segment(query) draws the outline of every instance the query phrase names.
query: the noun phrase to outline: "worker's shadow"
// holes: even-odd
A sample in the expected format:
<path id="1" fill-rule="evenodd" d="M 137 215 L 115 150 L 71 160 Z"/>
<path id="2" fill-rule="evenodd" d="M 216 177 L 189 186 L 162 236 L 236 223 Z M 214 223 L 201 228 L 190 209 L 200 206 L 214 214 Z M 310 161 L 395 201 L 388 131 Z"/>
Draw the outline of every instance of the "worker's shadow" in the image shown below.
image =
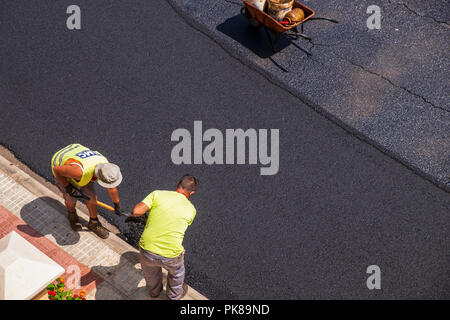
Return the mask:
<path id="1" fill-rule="evenodd" d="M 96 285 L 95 300 L 102 300 L 130 299 L 137 300 L 167 300 L 165 290 L 162 290 L 158 298 L 151 298 L 150 293 L 145 284 L 142 271 L 140 268 L 139 254 L 137 252 L 129 251 L 124 253 L 120 257 L 119 264 L 112 266 L 106 266 L 100 265 L 91 267 L 91 272 L 80 278 L 81 282 L 81 286 L 87 285 L 95 279 L 99 279 L 94 275 L 98 275 L 103 278 L 102 282 L 96 280 Z M 166 278 L 164 275 L 163 280 L 164 288 L 166 283 Z"/>
<path id="2" fill-rule="evenodd" d="M 71 229 L 67 216 L 67 209 L 63 204 L 53 198 L 45 197 L 40 197 L 30 202 L 23 206 L 20 212 L 20 217 L 26 224 L 17 226 L 17 229 L 33 237 L 40 237 L 50 235 L 53 237 L 58 245 L 70 245 L 78 243 L 80 238 L 79 234 Z"/>

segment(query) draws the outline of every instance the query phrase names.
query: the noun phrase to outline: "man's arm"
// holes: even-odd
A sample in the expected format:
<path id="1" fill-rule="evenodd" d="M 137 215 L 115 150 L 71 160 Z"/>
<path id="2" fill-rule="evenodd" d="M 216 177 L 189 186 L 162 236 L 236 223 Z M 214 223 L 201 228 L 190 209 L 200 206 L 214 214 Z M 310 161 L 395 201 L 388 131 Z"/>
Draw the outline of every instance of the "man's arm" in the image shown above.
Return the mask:
<path id="1" fill-rule="evenodd" d="M 141 202 L 134 207 L 133 212 L 133 216 L 135 216 L 137 217 L 145 214 L 149 209 L 149 208 L 145 203 Z"/>
<path id="2" fill-rule="evenodd" d="M 121 211 L 122 208 L 121 207 L 119 195 L 118 190 L 117 188 L 107 188 L 107 192 L 109 196 L 114 204 L 115 213 L 120 216 L 122 214 Z"/>
<path id="3" fill-rule="evenodd" d="M 153 205 L 156 195 L 157 191 L 153 191 L 152 193 L 148 195 L 145 199 L 137 204 L 134 208 L 132 214 L 134 217 L 138 217 L 146 214 L 146 212 L 150 210 Z"/>
<path id="4" fill-rule="evenodd" d="M 69 183 L 66 178 L 71 178 L 73 179 L 80 180 L 83 174 L 82 170 L 79 166 L 75 165 L 64 165 L 62 166 L 54 166 L 53 170 L 55 174 L 55 179 L 61 186 L 66 187 Z"/>
<path id="5" fill-rule="evenodd" d="M 132 213 L 127 217 L 125 221 L 126 223 L 131 222 L 137 222 L 141 223 L 144 222 L 145 224 L 145 213 L 150 209 L 145 203 L 141 202 L 134 207 L 134 208 Z"/>
<path id="6" fill-rule="evenodd" d="M 118 203 L 120 202 L 118 189 L 116 188 L 107 188 L 107 192 L 113 203 Z"/>

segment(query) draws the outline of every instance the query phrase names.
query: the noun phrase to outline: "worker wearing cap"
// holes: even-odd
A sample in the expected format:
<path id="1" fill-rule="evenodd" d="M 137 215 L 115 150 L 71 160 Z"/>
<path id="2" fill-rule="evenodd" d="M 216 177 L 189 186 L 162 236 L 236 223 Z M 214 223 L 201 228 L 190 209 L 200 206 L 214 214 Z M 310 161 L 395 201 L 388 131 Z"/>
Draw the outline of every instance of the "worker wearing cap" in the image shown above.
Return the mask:
<path id="1" fill-rule="evenodd" d="M 139 241 L 140 251 L 140 260 L 146 284 L 150 291 L 150 295 L 154 298 L 158 297 L 163 287 L 162 280 L 162 267 L 168 271 L 166 291 L 167 297 L 172 300 L 177 300 L 182 298 L 186 294 L 188 286 L 184 284 L 185 271 L 184 260 L 184 248 L 182 244 L 185 232 L 188 227 L 193 221 L 196 214 L 196 209 L 188 199 L 194 194 L 198 184 L 197 180 L 194 176 L 188 175 L 184 175 L 178 182 L 176 190 L 172 191 L 164 190 L 156 190 L 152 192 L 141 202 L 137 204 L 133 210 L 133 217 L 143 216 L 148 210 L 149 213 L 144 230 Z"/>
<path id="2" fill-rule="evenodd" d="M 51 161 L 51 167 L 58 188 L 62 191 L 68 212 L 68 216 L 71 227 L 75 232 L 81 230 L 81 225 L 75 208 L 77 199 L 72 197 L 77 189 L 90 199 L 85 201 L 88 209 L 90 217 L 88 228 L 101 238 L 106 239 L 109 235 L 108 230 L 103 227 L 99 221 L 97 215 L 97 197 L 93 182 L 97 181 L 99 185 L 107 189 L 108 194 L 113 202 L 116 212 L 120 214 L 120 201 L 117 186 L 122 182 L 122 175 L 118 166 L 109 162 L 102 154 L 97 151 L 93 151 L 79 144 L 72 144 L 63 148 L 54 154 Z"/>

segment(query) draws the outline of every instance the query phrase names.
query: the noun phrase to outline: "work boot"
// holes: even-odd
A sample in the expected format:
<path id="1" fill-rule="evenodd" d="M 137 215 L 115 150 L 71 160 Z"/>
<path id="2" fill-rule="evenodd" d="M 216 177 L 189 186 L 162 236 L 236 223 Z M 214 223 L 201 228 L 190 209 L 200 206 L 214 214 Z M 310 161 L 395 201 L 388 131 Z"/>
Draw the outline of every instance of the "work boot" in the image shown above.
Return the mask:
<path id="1" fill-rule="evenodd" d="M 76 211 L 72 212 L 68 212 L 68 217 L 70 224 L 71 227 L 73 231 L 80 231 L 82 228 L 82 226 L 80 222 L 79 223 L 79 218 L 76 212 Z"/>
<path id="2" fill-rule="evenodd" d="M 150 292 L 150 296 L 153 298 L 158 298 L 162 290 L 162 286 L 160 290 L 159 290 L 157 294 L 155 293 Z"/>
<path id="3" fill-rule="evenodd" d="M 101 225 L 100 221 L 97 219 L 93 219 L 91 217 L 88 225 L 88 229 L 92 231 L 98 236 L 103 239 L 104 239 L 108 238 L 109 234 L 109 231 Z"/>

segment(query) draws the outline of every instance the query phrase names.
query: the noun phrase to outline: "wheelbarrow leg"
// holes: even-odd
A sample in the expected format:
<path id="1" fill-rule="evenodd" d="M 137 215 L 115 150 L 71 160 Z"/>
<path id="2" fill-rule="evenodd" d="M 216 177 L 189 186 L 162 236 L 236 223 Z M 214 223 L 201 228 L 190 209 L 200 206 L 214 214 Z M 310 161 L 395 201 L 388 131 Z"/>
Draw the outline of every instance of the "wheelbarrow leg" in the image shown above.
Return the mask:
<path id="1" fill-rule="evenodd" d="M 311 38 L 308 37 L 303 34 L 298 32 L 297 26 L 293 28 L 294 31 L 293 36 L 295 39 L 296 40 L 300 37 L 302 37 L 308 40 L 309 41 L 311 41 Z M 299 49 L 308 55 L 308 56 L 312 56 L 312 54 L 308 51 L 302 48 L 294 42 L 292 40 L 292 44 Z M 303 32 L 303 25 L 301 25 L 301 29 Z"/>
<path id="2" fill-rule="evenodd" d="M 273 53 L 275 53 L 277 52 L 276 47 L 281 35 L 281 34 L 276 32 L 276 33 L 273 40 L 271 36 L 270 37 L 270 32 L 267 27 L 264 27 L 265 32 L 272 49 Z"/>

